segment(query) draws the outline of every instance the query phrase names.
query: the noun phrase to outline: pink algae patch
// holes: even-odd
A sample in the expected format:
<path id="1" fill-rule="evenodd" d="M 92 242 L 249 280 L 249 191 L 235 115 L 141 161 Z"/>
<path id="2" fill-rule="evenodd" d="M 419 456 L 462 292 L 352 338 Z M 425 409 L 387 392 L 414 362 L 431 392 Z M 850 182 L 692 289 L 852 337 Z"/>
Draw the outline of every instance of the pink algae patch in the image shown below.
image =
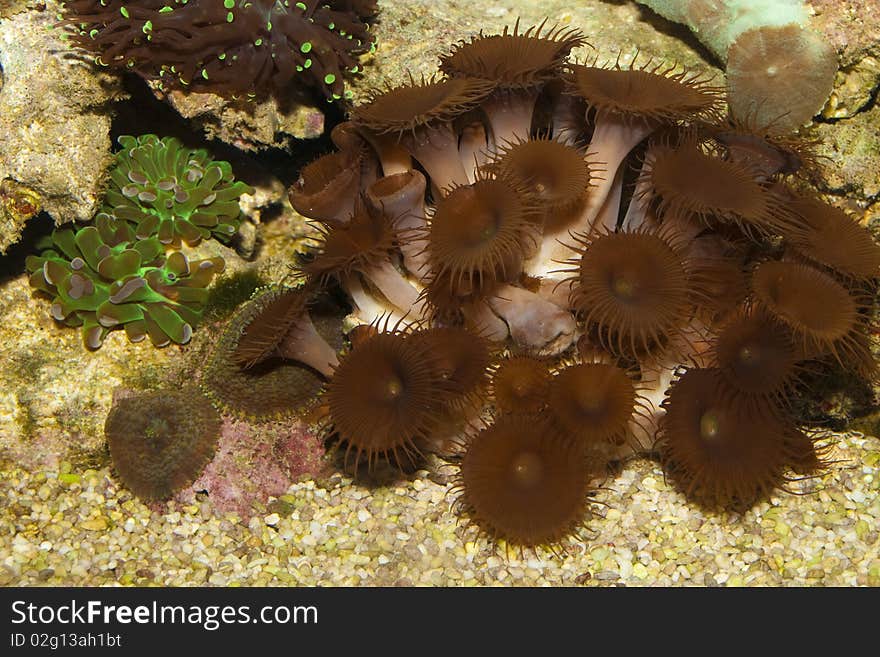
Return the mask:
<path id="1" fill-rule="evenodd" d="M 184 502 L 193 502 L 197 493 L 204 492 L 213 507 L 222 512 L 235 512 L 244 517 L 253 516 L 255 503 L 265 505 L 270 497 L 277 497 L 286 493 L 290 485 L 304 475 L 315 475 L 321 471 L 324 452 L 322 440 L 304 425 L 287 421 L 254 424 L 243 421 L 226 418 L 223 423 L 216 456 L 192 485 L 177 495 L 177 500 Z"/>

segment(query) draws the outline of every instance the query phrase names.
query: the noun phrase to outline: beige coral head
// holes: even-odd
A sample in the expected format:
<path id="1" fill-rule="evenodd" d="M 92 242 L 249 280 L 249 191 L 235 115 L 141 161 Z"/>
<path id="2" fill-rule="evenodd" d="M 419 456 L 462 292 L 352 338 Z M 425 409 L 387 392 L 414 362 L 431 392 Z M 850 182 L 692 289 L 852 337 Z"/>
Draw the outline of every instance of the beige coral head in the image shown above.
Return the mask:
<path id="1" fill-rule="evenodd" d="M 758 125 L 766 126 L 769 133 L 780 134 L 794 130 L 806 123 L 820 111 L 832 91 L 834 77 L 837 70 L 837 57 L 833 48 L 817 34 L 795 24 L 778 27 L 766 27 L 749 30 L 740 35 L 729 47 L 727 68 L 728 84 L 728 102 L 732 116 L 740 119 L 751 116 Z"/>

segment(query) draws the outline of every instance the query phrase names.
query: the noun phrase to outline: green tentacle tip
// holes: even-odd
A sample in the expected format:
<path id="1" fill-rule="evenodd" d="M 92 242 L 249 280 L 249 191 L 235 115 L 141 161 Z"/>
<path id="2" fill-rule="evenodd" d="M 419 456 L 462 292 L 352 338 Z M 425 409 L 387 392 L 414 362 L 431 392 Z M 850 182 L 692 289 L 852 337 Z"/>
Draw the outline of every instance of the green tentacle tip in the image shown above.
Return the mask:
<path id="1" fill-rule="evenodd" d="M 162 244 L 178 247 L 183 243 L 193 246 L 202 240 L 213 237 L 226 243 L 237 232 L 240 221 L 239 199 L 241 195 L 254 193 L 254 188 L 234 179 L 229 162 L 213 160 L 205 149 L 189 149 L 175 138 L 148 134 L 137 137 L 125 135 L 118 139 L 123 149 L 117 153 L 116 162 L 110 173 L 110 185 L 101 211 L 112 217 L 126 221 L 135 229 L 135 235 L 141 239 L 156 237 Z M 208 78 L 208 71 L 202 68 L 201 77 Z"/>

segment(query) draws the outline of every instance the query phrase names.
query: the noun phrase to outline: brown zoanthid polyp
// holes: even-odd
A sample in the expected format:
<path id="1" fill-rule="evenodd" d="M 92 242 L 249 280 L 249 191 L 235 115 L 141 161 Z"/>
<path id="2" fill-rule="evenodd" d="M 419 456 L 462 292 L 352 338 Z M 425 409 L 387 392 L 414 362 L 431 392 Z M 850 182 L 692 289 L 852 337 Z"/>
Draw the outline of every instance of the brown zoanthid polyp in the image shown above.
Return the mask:
<path id="1" fill-rule="evenodd" d="M 502 416 L 466 441 L 454 490 L 459 492 L 455 506 L 495 541 L 503 541 L 515 549 L 557 548 L 576 535 L 587 519 L 590 502 L 588 494 L 596 488 L 599 476 L 589 463 L 580 444 L 559 433 L 541 417 L 520 414 Z"/>

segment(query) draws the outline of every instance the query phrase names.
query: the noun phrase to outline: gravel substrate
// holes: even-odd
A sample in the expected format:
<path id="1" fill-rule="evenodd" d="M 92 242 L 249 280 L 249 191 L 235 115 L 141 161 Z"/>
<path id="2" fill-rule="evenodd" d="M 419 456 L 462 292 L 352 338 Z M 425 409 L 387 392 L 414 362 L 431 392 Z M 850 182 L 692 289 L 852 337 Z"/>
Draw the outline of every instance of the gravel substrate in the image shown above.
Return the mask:
<path id="1" fill-rule="evenodd" d="M 0 472 L 0 584 L 5 585 L 493 585 L 857 585 L 880 586 L 880 440 L 853 434 L 839 437 L 833 458 L 840 460 L 825 476 L 793 485 L 802 495 L 779 495 L 742 515 L 704 515 L 667 486 L 656 463 L 635 461 L 600 494 L 583 540 L 571 544 L 565 555 L 508 556 L 455 517 L 450 508 L 452 497 L 424 471 L 397 486 L 369 490 L 338 474 L 325 482 L 302 481 L 250 519 L 214 512 L 209 501 L 188 505 L 172 502 L 151 510 L 120 487 L 107 471 L 25 473 L 20 471 Z"/>

